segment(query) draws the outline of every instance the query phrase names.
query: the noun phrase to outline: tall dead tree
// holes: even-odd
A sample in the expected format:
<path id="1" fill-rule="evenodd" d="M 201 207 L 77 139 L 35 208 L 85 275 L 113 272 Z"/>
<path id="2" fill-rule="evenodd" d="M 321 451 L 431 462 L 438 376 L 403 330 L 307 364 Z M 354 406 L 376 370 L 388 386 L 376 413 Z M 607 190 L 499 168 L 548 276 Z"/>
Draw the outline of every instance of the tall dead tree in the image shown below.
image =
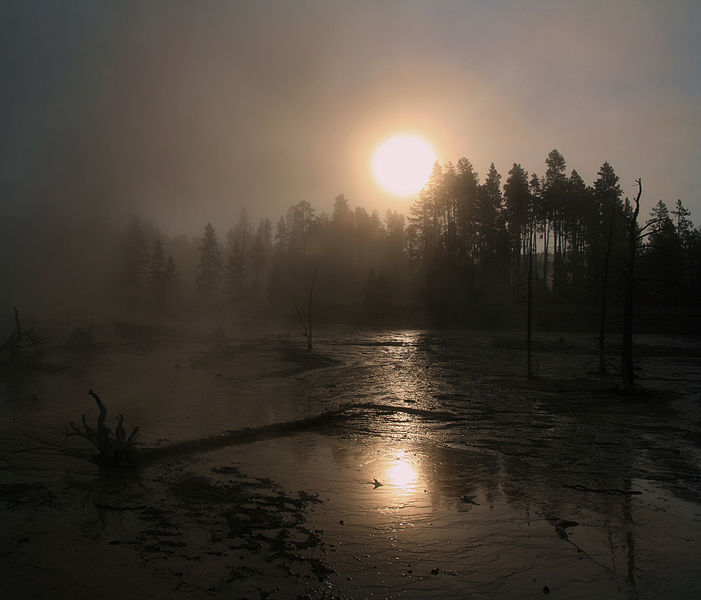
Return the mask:
<path id="1" fill-rule="evenodd" d="M 616 200 L 612 201 L 606 250 L 604 255 L 603 278 L 601 297 L 600 328 L 599 329 L 599 374 L 604 376 L 607 372 L 605 357 L 605 339 L 606 317 L 608 305 L 608 282 L 610 266 L 610 259 L 616 210 Z"/>
<path id="2" fill-rule="evenodd" d="M 316 278 L 318 273 L 319 267 L 317 266 L 312 277 L 309 290 L 307 309 L 307 322 L 305 319 L 300 309 L 293 296 L 290 291 L 291 299 L 299 319 L 304 331 L 304 334 L 307 340 L 307 346 L 308 350 L 312 350 L 313 341 L 312 340 L 312 301 Z"/>
<path id="3" fill-rule="evenodd" d="M 637 223 L 637 219 L 639 212 L 639 203 L 642 192 L 642 186 L 641 179 L 637 179 L 638 191 L 635 201 L 635 206 L 632 214 L 629 218 L 627 227 L 628 247 L 627 267 L 624 282 L 624 306 L 622 352 L 622 387 L 624 392 L 632 393 L 634 389 L 633 346 L 632 338 L 633 332 L 634 273 L 635 269 L 635 264 L 640 242 L 640 233 Z"/>
<path id="4" fill-rule="evenodd" d="M 527 284 L 527 338 L 526 342 L 527 358 L 527 376 L 529 379 L 533 377 L 532 364 L 532 290 L 533 268 L 533 235 L 532 233 L 529 245 Z"/>

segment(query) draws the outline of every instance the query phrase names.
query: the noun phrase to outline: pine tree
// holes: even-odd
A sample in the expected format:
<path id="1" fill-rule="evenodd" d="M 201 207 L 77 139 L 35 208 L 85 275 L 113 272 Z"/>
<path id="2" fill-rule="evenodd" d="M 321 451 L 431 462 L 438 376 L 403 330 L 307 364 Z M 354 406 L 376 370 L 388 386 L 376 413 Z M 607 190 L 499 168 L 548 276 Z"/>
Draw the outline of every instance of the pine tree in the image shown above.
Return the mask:
<path id="1" fill-rule="evenodd" d="M 572 289 L 575 296 L 580 296 L 584 292 L 585 278 L 584 270 L 586 257 L 587 223 L 592 222 L 594 206 L 591 188 L 588 188 L 583 180 L 576 170 L 573 170 L 568 180 L 569 210 L 567 217 L 567 229 L 570 242 L 568 267 Z"/>
<path id="2" fill-rule="evenodd" d="M 222 266 L 219 246 L 214 228 L 209 222 L 205 228 L 204 234 L 200 248 L 201 255 L 198 267 L 197 286 L 199 292 L 207 296 L 211 296 L 215 295 L 219 288 L 222 272 Z"/>
<path id="3" fill-rule="evenodd" d="M 143 296 L 143 292 L 147 282 L 147 274 L 148 256 L 144 232 L 140 220 L 137 215 L 131 214 L 128 221 L 125 254 L 123 290 L 133 301 Z"/>
<path id="4" fill-rule="evenodd" d="M 409 254 L 417 269 L 428 269 L 436 259 L 439 248 L 439 244 L 442 232 L 439 220 L 439 211 L 441 191 L 443 183 L 443 169 L 436 161 L 428 183 L 421 191 L 417 200 L 410 206 L 409 229 Z"/>
<path id="5" fill-rule="evenodd" d="M 234 228 L 229 231 L 227 235 L 227 244 L 229 249 L 233 248 L 234 244 L 238 243 L 243 253 L 247 253 L 250 248 L 253 235 L 251 226 L 248 219 L 247 209 L 241 208 L 239 219 Z"/>
<path id="6" fill-rule="evenodd" d="M 684 207 L 681 199 L 677 199 L 675 206 L 671 213 L 674 218 L 677 233 L 684 244 L 686 245 L 693 230 L 693 225 L 690 219 L 690 211 Z"/>
<path id="7" fill-rule="evenodd" d="M 679 303 L 685 284 L 685 260 L 684 243 L 665 203 L 661 200 L 653 207 L 646 225 L 649 229 L 648 242 L 644 252 L 645 260 L 642 265 L 646 281 L 646 286 L 652 297 L 657 296 L 658 301 Z"/>
<path id="8" fill-rule="evenodd" d="M 605 354 L 605 337 L 607 322 L 609 283 L 617 221 L 624 222 L 620 204 L 621 189 L 618 183 L 619 179 L 610 164 L 605 161 L 598 172 L 598 178 L 594 185 L 594 197 L 598 205 L 598 224 L 592 226 L 592 230 L 596 231 L 595 238 L 590 239 L 590 246 L 601 249 L 590 252 L 592 269 L 597 264 L 601 265 L 599 336 L 599 374 L 603 375 L 607 373 Z"/>
<path id="9" fill-rule="evenodd" d="M 516 284 L 521 281 L 525 268 L 523 258 L 529 250 L 530 215 L 531 211 L 532 197 L 528 180 L 528 172 L 524 170 L 520 164 L 514 163 L 504 186 L 505 211 L 509 238 L 512 251 L 512 284 Z"/>
<path id="10" fill-rule="evenodd" d="M 164 282 L 165 304 L 167 310 L 172 310 L 176 305 L 179 292 L 179 275 L 177 271 L 176 264 L 171 254 L 166 261 L 163 277 Z"/>
<path id="11" fill-rule="evenodd" d="M 154 243 L 153 249 L 151 255 L 150 264 L 148 274 L 148 286 L 150 290 L 152 299 L 158 309 L 162 309 L 165 301 L 165 274 L 166 264 L 163 249 L 163 244 L 159 238 Z"/>
<path id="12" fill-rule="evenodd" d="M 546 224 L 544 231 L 544 272 L 543 277 L 547 287 L 548 283 L 548 256 L 550 235 L 552 232 L 553 242 L 553 266 L 552 281 L 560 289 L 563 276 L 563 246 L 562 225 L 565 208 L 567 187 L 566 162 L 563 156 L 557 149 L 553 149 L 549 154 L 546 160 L 547 168 L 543 188 L 543 194 Z"/>
<path id="13" fill-rule="evenodd" d="M 286 217 L 286 225 L 288 246 L 287 251 L 297 256 L 306 256 L 309 251 L 310 234 L 313 226 L 314 218 L 314 210 L 308 201 L 300 201 L 288 209 Z"/>
<path id="14" fill-rule="evenodd" d="M 476 214 L 478 202 L 479 177 L 472 164 L 468 159 L 463 157 L 458 160 L 455 187 L 455 191 L 457 206 L 457 232 L 462 260 L 472 259 L 477 245 L 475 232 L 476 228 Z"/>
<path id="15" fill-rule="evenodd" d="M 226 273 L 226 280 L 227 296 L 232 303 L 240 305 L 244 301 L 246 290 L 247 268 L 243 247 L 241 241 L 235 241 L 228 258 Z"/>
<path id="16" fill-rule="evenodd" d="M 260 287 L 261 273 L 269 263 L 273 254 L 272 231 L 272 225 L 269 219 L 263 218 L 259 223 L 251 250 L 251 260 L 254 275 L 253 280 L 254 291 L 256 298 L 260 295 Z"/>
<path id="17" fill-rule="evenodd" d="M 479 256 L 482 263 L 489 260 L 497 250 L 497 240 L 499 236 L 499 219 L 503 206 L 503 199 L 501 187 L 501 176 L 496 169 L 494 163 L 491 164 L 484 184 L 478 188 L 478 194 L 477 219 L 479 227 Z"/>
<path id="18" fill-rule="evenodd" d="M 289 237 L 286 222 L 284 217 L 281 217 L 278 221 L 276 226 L 275 241 L 275 252 L 277 260 L 279 260 L 288 254 L 289 248 Z"/>

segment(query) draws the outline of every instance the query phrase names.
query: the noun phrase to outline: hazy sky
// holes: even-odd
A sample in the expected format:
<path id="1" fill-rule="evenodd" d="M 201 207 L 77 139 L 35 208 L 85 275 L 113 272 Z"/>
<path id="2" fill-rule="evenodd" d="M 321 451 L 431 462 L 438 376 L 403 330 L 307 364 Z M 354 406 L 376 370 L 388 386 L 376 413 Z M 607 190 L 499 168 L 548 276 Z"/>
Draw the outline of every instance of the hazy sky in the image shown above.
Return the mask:
<path id="1" fill-rule="evenodd" d="M 483 177 L 492 160 L 505 179 L 513 161 L 542 174 L 547 153 L 556 147 L 589 184 L 603 161 L 611 162 L 626 194 L 633 194 L 633 179 L 643 177 L 644 216 L 658 199 L 685 201 L 697 226 L 701 221 L 701 2 L 588 1 L 395 1 L 123 2 L 0 1 L 0 202 L 9 212 L 40 209 L 50 216 L 82 210 L 123 219 L 134 209 L 169 232 L 199 233 L 207 220 L 228 226 L 245 204 L 252 218 L 280 216 L 289 205 L 306 199 L 319 210 L 330 210 L 334 196 L 343 191 L 354 204 L 383 212 L 388 208 L 408 210 L 409 201 L 392 199 L 374 184 L 369 164 L 373 148 L 392 133 L 411 131 L 424 135 L 435 147 L 442 162 L 468 156 Z"/>

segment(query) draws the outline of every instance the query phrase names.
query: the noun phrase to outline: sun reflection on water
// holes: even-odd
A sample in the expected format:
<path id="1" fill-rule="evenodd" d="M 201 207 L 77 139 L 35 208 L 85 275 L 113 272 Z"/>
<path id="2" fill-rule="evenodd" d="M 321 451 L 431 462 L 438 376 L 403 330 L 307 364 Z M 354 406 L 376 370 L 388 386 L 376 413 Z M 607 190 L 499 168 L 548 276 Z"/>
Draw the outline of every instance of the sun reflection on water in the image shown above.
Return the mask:
<path id="1" fill-rule="evenodd" d="M 414 490 L 418 481 L 418 475 L 414 464 L 409 454 L 403 450 L 399 450 L 393 462 L 388 466 L 386 474 L 387 483 L 398 488 L 402 492 L 410 492 Z"/>

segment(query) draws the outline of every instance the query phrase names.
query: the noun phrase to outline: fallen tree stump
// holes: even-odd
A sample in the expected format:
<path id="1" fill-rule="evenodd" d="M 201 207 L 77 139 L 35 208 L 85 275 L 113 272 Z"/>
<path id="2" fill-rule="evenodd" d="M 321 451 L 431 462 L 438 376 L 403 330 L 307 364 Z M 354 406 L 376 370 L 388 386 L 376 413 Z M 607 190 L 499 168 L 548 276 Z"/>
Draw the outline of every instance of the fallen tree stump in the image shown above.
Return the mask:
<path id="1" fill-rule="evenodd" d="M 73 436 L 79 436 L 90 442 L 98 451 L 94 458 L 95 462 L 103 466 L 134 467 L 138 461 L 138 450 L 135 442 L 140 428 L 135 426 L 127 438 L 123 423 L 124 418 L 122 414 L 117 415 L 117 422 L 114 432 L 105 424 L 107 414 L 107 410 L 100 398 L 93 390 L 89 390 L 89 395 L 93 397 L 99 410 L 95 429 L 87 424 L 85 413 L 82 414 L 82 429 L 76 426 L 74 422 L 70 422 L 65 430 L 66 437 Z"/>

